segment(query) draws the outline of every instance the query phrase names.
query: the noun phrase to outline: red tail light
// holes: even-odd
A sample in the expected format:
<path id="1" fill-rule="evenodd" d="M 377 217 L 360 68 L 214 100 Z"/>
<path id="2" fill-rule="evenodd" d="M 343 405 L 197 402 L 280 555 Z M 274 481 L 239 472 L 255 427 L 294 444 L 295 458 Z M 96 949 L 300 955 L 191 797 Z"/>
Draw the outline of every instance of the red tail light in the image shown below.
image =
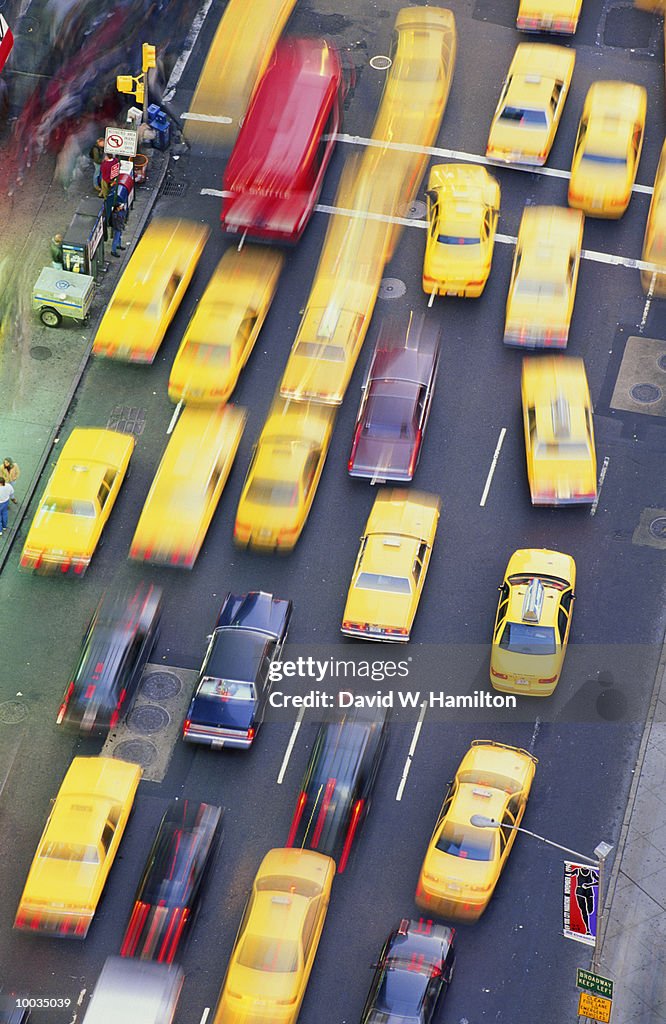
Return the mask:
<path id="1" fill-rule="evenodd" d="M 418 428 L 414 445 L 408 468 L 408 476 L 413 476 L 418 458 L 419 453 L 422 440 L 422 429 Z"/>
<path id="2" fill-rule="evenodd" d="M 307 801 L 307 794 L 304 790 L 300 795 L 297 803 L 296 808 L 288 836 L 286 844 L 287 847 L 292 847 L 294 843 L 299 824 Z"/>
<path id="3" fill-rule="evenodd" d="M 85 563 L 79 563 L 74 566 L 74 570 L 75 574 L 80 575 L 85 571 L 86 565 Z"/>
<path id="4" fill-rule="evenodd" d="M 540 678 L 538 679 L 538 683 L 543 684 L 549 684 L 555 682 L 557 678 L 557 674 L 553 676 L 548 678 Z"/>
<path id="5" fill-rule="evenodd" d="M 344 872 L 349 856 L 355 833 L 358 827 L 361 817 L 364 804 L 364 800 L 360 799 L 356 801 L 353 809 L 349 826 L 338 865 L 338 872 Z"/>
<path id="6" fill-rule="evenodd" d="M 361 424 L 359 423 L 356 428 L 354 435 L 350 456 L 348 462 L 348 470 L 350 473 L 353 468 L 355 456 L 359 441 L 360 440 Z"/>
<path id="7" fill-rule="evenodd" d="M 71 558 L 67 558 L 61 563 L 60 567 L 61 573 L 65 574 L 69 571 L 71 564 Z"/>
<path id="8" fill-rule="evenodd" d="M 491 673 L 494 677 L 506 680 L 507 678 L 508 680 L 508 675 L 500 672 L 491 667 Z"/>
<path id="9" fill-rule="evenodd" d="M 191 720 L 187 719 L 184 722 L 183 729 L 183 733 L 185 736 L 188 732 L 190 728 L 191 722 Z"/>
<path id="10" fill-rule="evenodd" d="M 250 727 L 247 732 L 247 737 L 250 742 L 253 741 L 256 732 L 255 728 L 251 727 Z"/>
<path id="11" fill-rule="evenodd" d="M 329 778 L 326 785 L 321 807 L 318 816 L 317 821 L 311 842 L 311 848 L 316 849 L 320 840 L 326 818 L 335 789 L 337 778 Z"/>
<path id="12" fill-rule="evenodd" d="M 61 724 L 64 718 L 75 685 L 74 681 L 70 681 L 62 702 L 60 706 L 57 718 L 57 724 Z"/>
<path id="13" fill-rule="evenodd" d="M 120 951 L 120 955 L 124 957 L 129 957 L 134 955 L 138 942 L 139 937 L 150 908 L 148 904 L 143 903 L 139 901 L 135 905 L 127 928 Z"/>

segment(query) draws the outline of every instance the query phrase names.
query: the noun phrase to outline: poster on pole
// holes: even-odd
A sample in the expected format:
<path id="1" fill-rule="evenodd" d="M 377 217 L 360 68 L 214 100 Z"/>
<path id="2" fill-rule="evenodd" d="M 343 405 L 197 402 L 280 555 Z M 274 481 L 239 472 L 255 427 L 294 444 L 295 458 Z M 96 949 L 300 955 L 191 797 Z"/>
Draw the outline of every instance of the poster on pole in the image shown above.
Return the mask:
<path id="1" fill-rule="evenodd" d="M 599 869 L 591 866 L 564 861 L 564 870 L 563 933 L 565 937 L 593 946 L 595 945 L 597 932 L 599 890 Z"/>

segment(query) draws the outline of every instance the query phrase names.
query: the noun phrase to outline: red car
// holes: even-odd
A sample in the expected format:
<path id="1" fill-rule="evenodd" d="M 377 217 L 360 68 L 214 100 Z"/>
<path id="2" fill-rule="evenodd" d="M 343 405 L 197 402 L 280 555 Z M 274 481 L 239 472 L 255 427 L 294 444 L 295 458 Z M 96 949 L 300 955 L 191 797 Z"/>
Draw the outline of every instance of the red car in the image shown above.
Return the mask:
<path id="1" fill-rule="evenodd" d="M 250 237 L 274 241 L 297 242 L 309 220 L 322 187 L 325 170 L 330 160 L 341 120 L 342 106 L 348 86 L 338 51 L 322 39 L 288 38 L 279 43 L 253 97 L 224 174 L 221 222 L 223 229 L 231 233 L 247 233 Z"/>

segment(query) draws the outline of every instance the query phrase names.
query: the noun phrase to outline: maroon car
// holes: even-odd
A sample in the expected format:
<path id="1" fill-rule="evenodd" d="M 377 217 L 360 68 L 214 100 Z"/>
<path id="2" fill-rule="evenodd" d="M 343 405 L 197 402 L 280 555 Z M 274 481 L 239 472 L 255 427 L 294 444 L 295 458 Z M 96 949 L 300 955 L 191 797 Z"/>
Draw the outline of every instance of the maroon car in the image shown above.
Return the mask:
<path id="1" fill-rule="evenodd" d="M 427 423 L 439 358 L 439 331 L 425 316 L 415 317 L 411 314 L 406 328 L 393 323 L 383 324 L 362 391 L 362 398 L 357 418 L 348 466 L 350 476 L 370 478 L 373 482 L 396 481 L 411 481 L 420 455 L 424 431 Z"/>

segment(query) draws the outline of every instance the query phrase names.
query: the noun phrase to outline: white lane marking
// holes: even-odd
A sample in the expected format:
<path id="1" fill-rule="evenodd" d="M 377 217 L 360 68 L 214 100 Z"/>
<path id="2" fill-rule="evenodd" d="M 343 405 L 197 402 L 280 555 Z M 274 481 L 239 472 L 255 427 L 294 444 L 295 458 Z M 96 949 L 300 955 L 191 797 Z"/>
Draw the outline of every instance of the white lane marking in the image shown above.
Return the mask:
<path id="1" fill-rule="evenodd" d="M 537 736 L 540 730 L 541 724 L 541 719 L 537 715 L 534 728 L 530 743 L 528 749 L 532 754 Z"/>
<path id="2" fill-rule="evenodd" d="M 248 229 L 246 229 L 243 233 L 240 239 L 239 243 L 237 247 L 237 251 L 240 252 L 244 244 L 246 237 L 247 237 Z"/>
<path id="3" fill-rule="evenodd" d="M 496 233 L 495 240 L 503 244 L 515 245 L 517 242 L 517 237 L 515 236 L 507 235 L 499 233 Z"/>
<path id="4" fill-rule="evenodd" d="M 648 290 L 643 312 L 639 327 L 639 334 L 642 334 L 648 317 L 654 293 L 657 276 L 656 272 L 653 272 Z"/>
<path id="5" fill-rule="evenodd" d="M 200 195 L 211 196 L 225 198 L 231 197 L 235 194 L 233 192 L 226 190 L 222 190 L 204 188 L 200 190 Z"/>
<path id="6" fill-rule="evenodd" d="M 412 219 L 367 211 L 361 211 L 354 209 L 340 208 L 324 204 L 315 204 L 314 211 L 332 215 L 337 214 L 347 216 L 354 219 L 365 219 L 411 227 L 414 226 L 424 229 L 428 229 L 428 225 L 427 221 L 416 221 Z"/>
<path id="7" fill-rule="evenodd" d="M 304 715 L 304 708 L 301 708 L 294 725 L 285 753 L 277 779 L 277 785 L 282 784 L 296 739 L 301 726 Z"/>
<path id="8" fill-rule="evenodd" d="M 502 426 L 499 436 L 488 474 L 484 490 L 480 502 L 480 507 L 484 507 L 486 503 L 492 480 L 507 430 L 508 429 Z"/>
<path id="9" fill-rule="evenodd" d="M 430 296 L 428 304 L 428 308 L 432 307 L 437 293 L 436 289 L 433 289 Z"/>
<path id="10" fill-rule="evenodd" d="M 181 399 L 177 404 L 168 427 L 167 430 L 167 435 L 171 434 L 175 426 L 181 410 L 183 403 Z"/>
<path id="11" fill-rule="evenodd" d="M 200 1020 L 200 1024 L 206 1024 L 207 1019 L 210 1012 L 210 1007 L 205 1007 L 203 1011 L 202 1016 Z"/>
<path id="12" fill-rule="evenodd" d="M 590 516 L 594 516 L 596 513 L 600 498 L 602 488 L 605 478 L 609 462 L 609 458 L 607 455 L 604 459 L 598 482 L 597 494 L 591 507 L 590 512 Z"/>
<path id="13" fill-rule="evenodd" d="M 168 102 L 173 98 L 178 83 L 186 66 L 208 12 L 212 4 L 212 0 L 206 0 L 193 20 L 191 28 L 186 38 L 183 51 L 179 56 L 171 72 L 163 98 Z"/>
<path id="14" fill-rule="evenodd" d="M 80 992 L 77 1000 L 77 1004 L 79 1007 L 82 1005 L 85 994 L 87 990 L 84 986 Z"/>
<path id="15" fill-rule="evenodd" d="M 181 114 L 181 119 L 195 121 L 220 124 L 232 124 L 233 120 L 229 117 L 218 115 L 211 115 L 186 111 Z"/>
<path id="16" fill-rule="evenodd" d="M 395 799 L 399 801 L 401 800 L 408 776 L 410 771 L 413 758 L 421 730 L 426 712 L 427 704 L 424 700 L 421 705 L 421 709 L 418 720 L 415 727 L 412 739 Z"/>

